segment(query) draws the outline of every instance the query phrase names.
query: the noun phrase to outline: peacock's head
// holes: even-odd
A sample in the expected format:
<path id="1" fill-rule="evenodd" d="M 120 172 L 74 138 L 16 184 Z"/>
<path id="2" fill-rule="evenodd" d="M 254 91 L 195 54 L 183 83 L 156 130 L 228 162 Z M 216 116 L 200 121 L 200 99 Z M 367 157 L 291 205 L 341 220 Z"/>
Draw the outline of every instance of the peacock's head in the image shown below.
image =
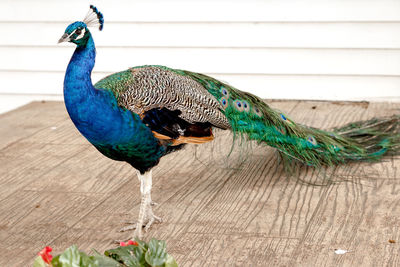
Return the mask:
<path id="1" fill-rule="evenodd" d="M 90 9 L 88 13 L 83 21 L 77 21 L 71 24 L 66 28 L 65 32 L 59 40 L 58 43 L 65 42 L 71 42 L 76 44 L 79 46 L 85 46 L 87 42 L 90 35 L 90 31 L 89 31 L 88 27 L 94 26 L 98 26 L 100 31 L 103 29 L 104 19 L 102 13 L 98 11 L 96 7 L 90 4 Z"/>

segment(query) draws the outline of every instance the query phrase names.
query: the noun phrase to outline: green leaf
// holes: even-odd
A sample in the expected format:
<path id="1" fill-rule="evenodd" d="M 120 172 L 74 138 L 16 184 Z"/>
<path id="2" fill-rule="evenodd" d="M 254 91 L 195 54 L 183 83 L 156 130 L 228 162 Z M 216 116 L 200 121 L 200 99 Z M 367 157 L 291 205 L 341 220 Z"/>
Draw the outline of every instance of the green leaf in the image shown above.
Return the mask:
<path id="1" fill-rule="evenodd" d="M 124 247 L 117 247 L 119 248 L 110 249 L 104 252 L 104 255 L 113 259 L 119 262 L 122 262 L 121 257 L 122 255 L 126 255 L 126 251 L 125 251 Z"/>
<path id="2" fill-rule="evenodd" d="M 146 262 L 152 266 L 159 266 L 164 264 L 167 258 L 166 245 L 165 241 L 160 241 L 153 238 L 154 239 L 151 239 L 148 245 L 148 249 L 145 255 Z"/>
<path id="3" fill-rule="evenodd" d="M 118 248 L 119 250 L 119 255 L 122 262 L 124 264 L 128 266 L 140 267 L 141 266 L 138 260 L 132 255 L 131 255 L 130 251 L 127 247 L 120 248 Z"/>
<path id="4" fill-rule="evenodd" d="M 53 258 L 51 262 L 53 266 L 54 267 L 62 267 L 61 263 L 59 261 L 60 255 L 58 255 L 54 257 Z"/>
<path id="5" fill-rule="evenodd" d="M 145 252 L 142 247 L 138 246 L 132 246 L 133 248 L 132 253 L 137 260 L 141 266 L 146 266 L 145 253 Z"/>
<path id="6" fill-rule="evenodd" d="M 34 263 L 33 262 L 33 267 L 46 267 L 49 265 L 45 263 L 41 256 L 37 256 L 39 257 L 36 257 Z"/>
<path id="7" fill-rule="evenodd" d="M 61 254 L 53 258 L 52 263 L 54 267 L 120 267 L 121 265 L 116 261 L 112 259 L 99 254 L 98 252 L 94 250 L 95 254 L 96 255 L 90 256 L 85 253 L 78 250 L 76 246 L 72 246 L 66 250 Z"/>
<path id="8" fill-rule="evenodd" d="M 163 266 L 168 267 L 178 267 L 178 265 L 174 258 L 170 255 L 168 253 L 167 258 L 165 262 L 165 265 Z"/>
<path id="9" fill-rule="evenodd" d="M 78 266 L 91 267 L 98 267 L 98 265 L 93 259 L 93 257 L 89 256 L 85 253 L 83 252 L 79 252 L 80 256 L 80 265 Z"/>
<path id="10" fill-rule="evenodd" d="M 96 264 L 100 267 L 119 267 L 122 265 L 113 259 L 100 254 L 100 253 L 93 249 L 94 255 L 91 257 Z"/>
<path id="11" fill-rule="evenodd" d="M 80 267 L 80 262 L 81 258 L 80 253 L 76 246 L 77 245 L 72 245 L 72 246 L 66 249 L 60 256 L 58 260 L 62 267 Z"/>
<path id="12" fill-rule="evenodd" d="M 133 267 L 139 266 L 137 267 L 145 266 L 144 252 L 141 247 L 132 245 L 128 245 L 130 246 L 119 247 L 114 249 L 106 250 L 105 255 L 117 261 L 126 265 L 127 266 L 135 266 Z"/>
<path id="13" fill-rule="evenodd" d="M 135 238 L 135 240 L 138 244 L 139 247 L 142 248 L 142 249 L 145 253 L 148 249 L 148 247 L 147 243 L 137 238 Z"/>

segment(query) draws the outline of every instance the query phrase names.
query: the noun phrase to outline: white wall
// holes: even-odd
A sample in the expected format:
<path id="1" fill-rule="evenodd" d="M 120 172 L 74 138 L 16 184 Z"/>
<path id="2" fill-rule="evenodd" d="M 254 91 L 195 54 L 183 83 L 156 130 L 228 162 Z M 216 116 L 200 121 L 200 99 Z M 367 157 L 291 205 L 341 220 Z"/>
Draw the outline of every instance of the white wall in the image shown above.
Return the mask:
<path id="1" fill-rule="evenodd" d="M 105 16 L 105 26 L 103 32 L 92 29 L 97 47 L 98 55 L 92 79 L 96 81 L 105 75 L 137 65 L 158 64 L 205 73 L 224 80 L 242 90 L 249 91 L 265 98 L 299 99 L 358 100 L 400 100 L 400 1 L 371 0 L 289 1 L 280 0 L 274 1 L 249 0 L 245 1 L 175 0 L 88 1 L 46 0 L 27 1 L 15 0 L 0 0 L 0 97 L 4 102 L 21 95 L 20 99 L 61 99 L 64 72 L 74 49 L 73 45 L 57 45 L 57 41 L 69 23 L 83 19 L 90 3 L 94 3 Z"/>

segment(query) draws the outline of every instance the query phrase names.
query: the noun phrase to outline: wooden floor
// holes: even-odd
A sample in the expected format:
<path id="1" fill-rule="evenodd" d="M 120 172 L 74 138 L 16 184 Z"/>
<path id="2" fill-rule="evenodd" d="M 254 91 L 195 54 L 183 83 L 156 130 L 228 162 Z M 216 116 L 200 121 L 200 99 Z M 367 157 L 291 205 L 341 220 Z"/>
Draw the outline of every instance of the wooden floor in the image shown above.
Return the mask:
<path id="1" fill-rule="evenodd" d="M 166 240 L 170 252 L 181 266 L 400 266 L 400 159 L 388 158 L 384 163 L 370 164 L 354 164 L 338 171 L 336 180 L 341 182 L 320 186 L 310 184 L 324 183 L 324 178 L 308 169 L 299 174 L 301 179 L 287 178 L 278 164 L 273 148 L 243 146 L 229 157 L 231 137 L 223 133 L 211 144 L 188 147 L 183 151 L 169 155 L 153 171 L 153 199 L 160 204 L 154 209 L 156 214 L 164 218 L 164 223 L 156 225 L 148 232 L 146 238 L 153 237 Z M 118 233 L 124 221 L 136 219 L 139 205 L 139 183 L 132 168 L 126 164 L 109 160 L 96 151 L 75 129 L 61 102 L 36 102 L 0 116 L 0 266 L 31 266 L 36 253 L 47 245 L 53 246 L 55 255 L 74 243 L 87 252 L 92 248 L 102 251 L 113 246 L 112 240 L 127 238 L 132 233 Z M 282 110 L 294 120 L 312 126 L 328 129 L 352 121 L 400 113 L 400 103 L 369 103 L 270 101 L 271 106 Z M 336 255 L 335 249 L 350 250 L 346 255 Z"/>

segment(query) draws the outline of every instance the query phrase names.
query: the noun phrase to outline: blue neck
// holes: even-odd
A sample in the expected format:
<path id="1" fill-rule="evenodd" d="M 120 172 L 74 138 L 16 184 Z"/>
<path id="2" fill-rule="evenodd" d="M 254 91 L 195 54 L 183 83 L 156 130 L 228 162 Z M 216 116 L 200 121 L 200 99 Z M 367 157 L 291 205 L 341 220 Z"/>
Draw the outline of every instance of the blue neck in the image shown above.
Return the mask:
<path id="1" fill-rule="evenodd" d="M 142 172 L 146 171 L 157 164 L 159 159 L 166 153 L 166 148 L 159 143 L 150 130 L 141 120 L 140 116 L 128 110 L 119 107 L 115 96 L 112 92 L 111 88 L 106 88 L 96 89 L 93 85 L 91 79 L 91 73 L 94 66 L 96 53 L 93 39 L 89 32 L 89 36 L 85 45 L 78 45 L 71 59 L 66 72 L 64 83 L 64 95 L 65 105 L 71 119 L 79 131 L 103 154 L 113 159 L 126 161 Z"/>
<path id="2" fill-rule="evenodd" d="M 71 119 L 79 131 L 92 143 L 99 144 L 125 142 L 133 137 L 139 131 L 132 128 L 139 127 L 146 127 L 141 121 L 139 116 L 127 110 L 119 108 L 117 101 L 112 91 L 106 88 L 98 89 L 93 86 L 91 79 L 91 73 L 94 66 L 96 53 L 94 43 L 90 34 L 85 45 L 79 45 L 76 49 L 71 59 L 66 71 L 64 83 L 64 99 L 67 110 Z M 147 129 L 148 133 L 151 130 Z"/>
<path id="3" fill-rule="evenodd" d="M 93 86 L 91 79 L 91 73 L 95 63 L 95 58 L 96 54 L 95 45 L 92 37 L 89 32 L 89 36 L 86 43 L 77 47 L 68 65 L 64 81 L 64 99 L 67 110 L 71 119 L 80 132 L 87 138 L 93 140 L 100 136 L 97 132 L 101 132 L 101 126 L 98 118 L 103 118 L 104 114 L 99 113 L 102 111 L 108 110 L 108 106 L 103 94 Z"/>
<path id="4" fill-rule="evenodd" d="M 84 101 L 88 96 L 92 95 L 95 91 L 94 87 L 91 80 L 91 73 L 95 63 L 95 59 L 96 55 L 95 45 L 92 37 L 89 32 L 88 42 L 83 46 L 78 46 L 75 51 L 68 65 L 65 77 L 64 84 L 64 95 L 67 106 L 69 101 L 78 102 Z"/>

